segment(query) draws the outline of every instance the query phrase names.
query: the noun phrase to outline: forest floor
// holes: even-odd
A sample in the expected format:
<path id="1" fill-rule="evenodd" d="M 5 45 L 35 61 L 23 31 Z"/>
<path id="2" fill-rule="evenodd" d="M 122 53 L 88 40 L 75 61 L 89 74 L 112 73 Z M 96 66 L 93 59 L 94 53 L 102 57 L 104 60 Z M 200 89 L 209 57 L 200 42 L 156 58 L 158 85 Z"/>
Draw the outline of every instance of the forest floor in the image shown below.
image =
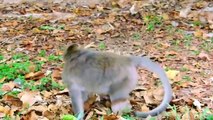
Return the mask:
<path id="1" fill-rule="evenodd" d="M 213 3 L 209 0 L 191 2 L 187 0 L 180 2 L 176 0 L 168 0 L 165 2 L 160 2 L 156 1 L 152 3 L 143 1 L 119 0 L 118 1 L 100 5 L 92 5 L 88 7 L 76 7 L 75 4 L 39 3 L 5 4 L 0 4 L 0 99 L 0 119 L 9 120 L 13 119 L 18 120 L 45 120 L 52 119 L 56 120 L 61 119 L 73 119 L 67 114 L 72 114 L 71 104 L 67 90 L 63 84 L 61 77 L 63 62 L 62 56 L 65 49 L 70 43 L 78 43 L 83 47 L 92 48 L 101 51 L 108 51 L 124 55 L 145 55 L 157 62 L 164 68 L 170 80 L 173 91 L 173 98 L 167 111 L 156 117 L 148 117 L 147 120 L 163 119 L 174 120 L 196 120 L 204 119 L 213 120 L 213 31 Z M 138 69 L 140 77 L 138 82 L 138 86 L 131 94 L 130 100 L 134 110 L 148 111 L 160 104 L 163 96 L 163 89 L 157 77 L 144 69 Z M 85 119 L 90 119 L 94 120 L 98 119 L 111 120 L 122 119 L 133 120 L 138 119 L 131 113 L 120 116 L 111 113 L 110 102 L 107 97 L 92 96 L 85 104 L 85 108 L 86 114 Z"/>

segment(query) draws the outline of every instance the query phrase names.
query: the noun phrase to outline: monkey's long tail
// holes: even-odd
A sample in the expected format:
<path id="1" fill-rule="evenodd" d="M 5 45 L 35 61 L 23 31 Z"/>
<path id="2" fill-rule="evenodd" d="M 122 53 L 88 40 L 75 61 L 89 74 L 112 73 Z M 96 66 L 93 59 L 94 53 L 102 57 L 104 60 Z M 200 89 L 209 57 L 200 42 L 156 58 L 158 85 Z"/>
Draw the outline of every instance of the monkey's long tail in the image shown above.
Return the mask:
<path id="1" fill-rule="evenodd" d="M 146 57 L 132 56 L 131 58 L 133 62 L 137 66 L 143 67 L 152 72 L 156 73 L 160 79 L 163 85 L 164 89 L 164 95 L 163 100 L 159 106 L 152 110 L 148 112 L 141 112 L 137 111 L 135 112 L 136 116 L 140 117 L 144 117 L 142 118 L 149 116 L 149 115 L 154 116 L 158 115 L 159 114 L 165 110 L 168 106 L 172 98 L 172 90 L 171 86 L 169 82 L 169 80 L 165 72 L 164 73 L 164 69 L 160 67 L 161 66 L 156 63 L 152 62 L 151 59 L 150 59 Z"/>

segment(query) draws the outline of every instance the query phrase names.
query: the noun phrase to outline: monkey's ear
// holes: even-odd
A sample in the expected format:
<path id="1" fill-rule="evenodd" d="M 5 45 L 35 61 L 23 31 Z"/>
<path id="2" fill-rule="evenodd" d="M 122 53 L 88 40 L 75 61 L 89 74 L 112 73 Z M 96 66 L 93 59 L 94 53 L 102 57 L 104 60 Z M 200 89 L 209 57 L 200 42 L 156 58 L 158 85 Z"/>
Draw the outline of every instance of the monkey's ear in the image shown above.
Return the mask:
<path id="1" fill-rule="evenodd" d="M 77 51 L 79 46 L 76 44 L 72 44 L 67 48 L 67 52 L 73 52 Z"/>

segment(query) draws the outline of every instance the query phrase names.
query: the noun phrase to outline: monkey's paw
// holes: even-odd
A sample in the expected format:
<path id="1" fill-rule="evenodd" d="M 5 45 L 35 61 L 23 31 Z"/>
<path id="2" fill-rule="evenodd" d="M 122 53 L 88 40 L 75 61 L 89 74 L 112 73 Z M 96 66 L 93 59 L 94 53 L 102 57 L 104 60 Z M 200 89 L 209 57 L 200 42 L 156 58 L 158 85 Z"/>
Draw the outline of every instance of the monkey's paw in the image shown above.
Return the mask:
<path id="1" fill-rule="evenodd" d="M 132 107 L 129 101 L 123 101 L 125 102 L 120 102 L 113 105 L 112 105 L 111 109 L 112 108 L 113 113 L 117 113 L 120 114 L 124 113 L 128 113 L 132 111 L 131 107 L 132 109 Z"/>

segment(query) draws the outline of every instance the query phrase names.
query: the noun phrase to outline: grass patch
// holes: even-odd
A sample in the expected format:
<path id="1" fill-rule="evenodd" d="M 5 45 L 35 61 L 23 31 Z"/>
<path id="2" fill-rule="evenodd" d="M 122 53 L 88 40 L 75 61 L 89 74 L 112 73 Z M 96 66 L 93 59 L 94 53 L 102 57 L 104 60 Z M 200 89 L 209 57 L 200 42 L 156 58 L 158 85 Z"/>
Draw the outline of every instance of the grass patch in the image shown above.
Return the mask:
<path id="1" fill-rule="evenodd" d="M 106 46 L 104 42 L 100 42 L 98 46 L 99 49 L 102 50 L 106 49 Z"/>
<path id="2" fill-rule="evenodd" d="M 135 40 L 140 40 L 142 37 L 140 33 L 138 32 L 134 32 L 131 36 L 132 39 Z"/>
<path id="3" fill-rule="evenodd" d="M 50 55 L 48 57 L 48 61 L 62 61 L 63 57 L 63 56 Z"/>
<path id="4" fill-rule="evenodd" d="M 30 68 L 31 66 L 35 66 L 34 72 L 37 72 L 41 70 L 43 65 L 46 63 L 42 61 L 33 60 L 29 60 L 29 57 L 26 55 L 19 53 L 17 54 L 12 56 L 10 61 L 6 63 L 7 62 L 4 62 L 0 64 L 0 80 L 2 80 L 4 81 L 0 83 L 0 97 L 1 97 L 6 94 L 8 94 L 12 96 L 16 96 L 22 91 L 26 89 L 33 90 L 31 91 L 37 90 L 39 91 L 56 89 L 61 90 L 63 90 L 65 87 L 57 82 L 52 80 L 50 75 L 46 76 L 42 78 L 38 81 L 28 80 L 26 82 L 25 75 L 28 74 L 30 72 Z M 7 92 L 1 90 L 1 89 L 3 85 L 9 81 L 13 81 L 15 83 L 19 85 L 20 86 L 16 89 L 11 90 L 13 91 Z M 62 56 L 58 56 L 50 55 L 48 58 L 49 61 L 57 61 L 62 59 Z M 41 51 L 39 55 L 40 56 L 46 56 L 46 51 Z M 0 55 L 1 60 L 4 60 L 4 56 L 2 55 Z"/>
<path id="5" fill-rule="evenodd" d="M 162 25 L 163 21 L 163 17 L 161 16 L 147 15 L 149 16 L 146 16 L 143 18 L 145 23 L 147 27 L 147 29 L 146 27 L 147 31 L 152 31 L 158 26 Z"/>

